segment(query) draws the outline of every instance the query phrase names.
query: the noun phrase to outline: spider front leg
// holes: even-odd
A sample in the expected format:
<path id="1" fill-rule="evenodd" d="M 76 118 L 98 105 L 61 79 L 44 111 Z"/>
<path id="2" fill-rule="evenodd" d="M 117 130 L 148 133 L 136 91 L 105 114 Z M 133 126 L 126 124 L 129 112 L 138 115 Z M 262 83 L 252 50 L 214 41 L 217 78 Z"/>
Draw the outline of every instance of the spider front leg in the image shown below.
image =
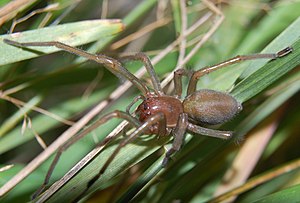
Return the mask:
<path id="1" fill-rule="evenodd" d="M 140 122 L 135 118 L 129 114 L 128 113 L 116 110 L 116 111 L 107 114 L 102 117 L 97 121 L 90 126 L 83 130 L 83 131 L 76 135 L 62 146 L 59 148 L 47 172 L 47 174 L 42 184 L 38 189 L 32 196 L 32 199 L 34 199 L 43 192 L 49 182 L 49 181 L 54 170 L 63 152 L 80 139 L 82 138 L 103 124 L 110 120 L 114 118 L 118 118 L 126 120 L 135 127 L 137 128 L 140 124 Z M 117 136 L 113 137 L 110 137 L 106 138 L 100 143 L 98 145 L 103 147 L 111 141 L 117 137 Z"/>
<path id="2" fill-rule="evenodd" d="M 141 125 L 131 134 L 123 139 L 117 147 L 106 161 L 97 174 L 89 181 L 88 181 L 86 189 L 76 198 L 75 202 L 79 201 L 82 197 L 83 198 L 86 193 L 95 183 L 105 172 L 106 170 L 118 154 L 123 147 L 130 143 L 131 143 L 141 135 L 149 130 L 150 127 L 156 124 L 159 124 L 158 129 L 159 133 L 164 133 L 166 128 L 166 119 L 163 113 L 158 113 L 150 117 Z"/>
<path id="3" fill-rule="evenodd" d="M 243 61 L 255 60 L 260 59 L 276 59 L 284 56 L 292 52 L 293 49 L 290 47 L 288 47 L 276 53 L 266 54 L 261 54 L 243 55 L 239 55 L 237 56 L 220 63 L 210 66 L 208 66 L 204 68 L 197 71 L 195 71 L 190 80 L 187 93 L 189 95 L 197 90 L 196 89 L 196 88 L 198 80 L 203 76 L 212 72 L 233 64 L 239 63 Z"/>
<path id="4" fill-rule="evenodd" d="M 13 46 L 24 48 L 23 47 L 39 46 L 44 47 L 54 46 L 68 52 L 85 58 L 89 60 L 91 60 L 103 65 L 104 67 L 118 77 L 124 77 L 127 79 L 141 91 L 143 95 L 149 94 L 149 90 L 147 86 L 140 80 L 126 69 L 124 68 L 120 62 L 115 59 L 112 58 L 102 54 L 92 54 L 80 49 L 68 45 L 60 42 L 55 41 L 43 42 L 26 42 L 22 43 L 6 39 L 2 41 Z"/>
<path id="5" fill-rule="evenodd" d="M 133 55 L 123 56 L 120 60 L 125 62 L 131 60 L 136 60 L 141 61 L 144 65 L 146 69 L 150 76 L 151 81 L 153 85 L 153 87 L 157 95 L 163 95 L 163 91 L 159 80 L 157 75 L 151 62 L 151 61 L 147 55 L 141 52 Z"/>

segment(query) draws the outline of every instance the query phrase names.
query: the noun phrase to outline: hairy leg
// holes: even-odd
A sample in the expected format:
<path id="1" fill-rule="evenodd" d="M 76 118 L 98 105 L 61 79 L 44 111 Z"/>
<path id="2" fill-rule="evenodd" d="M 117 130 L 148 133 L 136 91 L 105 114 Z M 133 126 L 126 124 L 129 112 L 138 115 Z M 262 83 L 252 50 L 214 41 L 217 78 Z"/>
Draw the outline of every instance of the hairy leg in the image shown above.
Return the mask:
<path id="1" fill-rule="evenodd" d="M 148 56 L 145 54 L 141 52 L 133 55 L 131 55 L 125 56 L 119 59 L 122 61 L 124 61 L 137 60 L 142 62 L 147 70 L 148 74 L 149 73 L 151 81 L 152 81 L 153 87 L 157 95 L 162 95 L 164 94 L 159 80 L 157 75 L 151 62 Z"/>
<path id="2" fill-rule="evenodd" d="M 192 76 L 189 84 L 187 93 L 188 95 L 196 91 L 196 86 L 199 79 L 203 76 L 212 72 L 223 68 L 229 65 L 235 64 L 244 61 L 254 60 L 266 58 L 264 59 L 276 59 L 284 56 L 292 52 L 292 47 L 288 47 L 276 53 L 266 54 L 261 54 L 243 55 L 237 56 L 220 63 L 210 66 L 208 66 L 204 68 L 194 72 Z"/>
<path id="3" fill-rule="evenodd" d="M 188 70 L 184 69 L 179 69 L 175 71 L 174 72 L 174 82 L 175 90 L 175 94 L 174 96 L 178 98 L 181 98 L 182 96 L 182 77 L 184 76 L 188 76 L 189 74 Z"/>

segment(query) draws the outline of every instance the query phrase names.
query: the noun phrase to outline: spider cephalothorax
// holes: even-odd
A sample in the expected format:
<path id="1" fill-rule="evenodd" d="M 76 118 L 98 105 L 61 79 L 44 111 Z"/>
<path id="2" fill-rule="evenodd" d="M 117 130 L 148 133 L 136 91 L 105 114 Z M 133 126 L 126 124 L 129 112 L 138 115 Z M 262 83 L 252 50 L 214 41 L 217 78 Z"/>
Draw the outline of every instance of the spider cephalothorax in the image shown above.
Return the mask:
<path id="1" fill-rule="evenodd" d="M 180 114 L 183 113 L 183 107 L 182 102 L 178 99 L 174 97 L 168 96 L 167 95 L 161 96 L 152 95 L 147 97 L 143 100 L 143 102 L 138 107 L 136 112 L 139 117 L 140 122 L 145 122 L 148 118 L 160 112 L 162 112 L 164 115 L 166 122 L 166 127 L 169 128 L 174 128 L 177 124 L 178 119 Z M 154 126 L 150 126 L 149 132 L 152 134 L 157 134 L 158 132 L 158 127 L 159 126 L 155 125 Z"/>

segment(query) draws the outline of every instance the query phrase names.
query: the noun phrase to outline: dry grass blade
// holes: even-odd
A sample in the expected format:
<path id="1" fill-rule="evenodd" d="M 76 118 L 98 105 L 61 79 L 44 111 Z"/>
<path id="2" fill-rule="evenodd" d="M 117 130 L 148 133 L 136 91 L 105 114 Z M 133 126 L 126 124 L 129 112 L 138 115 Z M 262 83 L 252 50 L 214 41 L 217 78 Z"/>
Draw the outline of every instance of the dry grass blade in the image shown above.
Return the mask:
<path id="1" fill-rule="evenodd" d="M 7 4 L 1 8 L 0 9 L 0 26 L 7 21 L 15 17 L 18 13 L 19 12 L 26 8 L 30 6 L 38 0 L 15 0 L 17 1 L 13 1 Z"/>
<path id="2" fill-rule="evenodd" d="M 217 197 L 210 201 L 208 202 L 212 203 L 216 203 L 225 201 L 234 196 L 236 196 L 258 185 L 268 181 L 284 174 L 300 168 L 300 159 L 298 159 L 293 161 L 275 169 L 271 169 L 270 171 L 263 174 L 257 177 L 255 177 L 251 179 L 241 186 L 234 189 L 228 192 Z"/>

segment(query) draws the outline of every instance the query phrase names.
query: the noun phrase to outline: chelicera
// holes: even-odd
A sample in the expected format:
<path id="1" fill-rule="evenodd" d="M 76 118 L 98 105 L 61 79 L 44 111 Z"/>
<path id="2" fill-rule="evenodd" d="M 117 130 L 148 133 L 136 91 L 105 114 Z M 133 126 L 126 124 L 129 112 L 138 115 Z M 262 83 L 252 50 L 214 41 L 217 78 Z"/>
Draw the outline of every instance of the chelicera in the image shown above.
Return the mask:
<path id="1" fill-rule="evenodd" d="M 126 56 L 119 61 L 113 58 L 100 54 L 91 54 L 77 48 L 58 42 L 31 42 L 21 43 L 13 41 L 4 38 L 4 43 L 19 47 L 42 46 L 54 46 L 66 51 L 86 58 L 101 64 L 118 77 L 124 77 L 133 83 L 134 86 L 140 90 L 141 95 L 137 98 L 128 106 L 127 111 L 121 111 L 117 110 L 102 117 L 97 121 L 97 127 L 113 118 L 120 118 L 126 120 L 136 128 L 132 133 L 124 138 L 100 170 L 98 174 L 92 179 L 88 183 L 86 191 L 98 180 L 119 152 L 123 146 L 131 142 L 143 134 L 156 134 L 159 136 L 173 135 L 174 138 L 172 146 L 166 153 L 162 165 L 166 166 L 171 155 L 180 149 L 184 140 L 184 136 L 187 131 L 198 134 L 224 139 L 232 138 L 232 131 L 223 131 L 202 127 L 202 124 L 212 125 L 225 123 L 230 120 L 242 110 L 242 105 L 233 97 L 229 94 L 222 92 L 206 89 L 196 90 L 197 82 L 202 76 L 232 64 L 247 60 L 252 60 L 262 58 L 275 59 L 289 54 L 293 49 L 288 47 L 276 53 L 270 54 L 258 54 L 237 56 L 228 60 L 212 66 L 205 67 L 197 71 L 191 72 L 184 69 L 178 69 L 174 73 L 175 94 L 170 96 L 164 93 L 159 80 L 156 74 L 149 58 L 144 53 L 138 53 L 134 55 Z M 120 61 L 128 61 L 133 60 L 141 61 L 145 66 L 150 76 L 153 88 L 151 91 L 145 84 L 126 69 L 125 69 Z M 85 135 L 83 132 L 59 150 L 49 170 L 45 180 L 41 188 L 37 191 L 36 195 L 42 191 L 48 182 L 51 174 L 62 152 L 73 143 Z M 182 77 L 188 77 L 189 81 L 186 98 L 182 98 Z M 130 113 L 131 106 L 140 99 L 143 100 L 134 113 Z M 112 140 L 104 140 L 107 142 Z"/>

